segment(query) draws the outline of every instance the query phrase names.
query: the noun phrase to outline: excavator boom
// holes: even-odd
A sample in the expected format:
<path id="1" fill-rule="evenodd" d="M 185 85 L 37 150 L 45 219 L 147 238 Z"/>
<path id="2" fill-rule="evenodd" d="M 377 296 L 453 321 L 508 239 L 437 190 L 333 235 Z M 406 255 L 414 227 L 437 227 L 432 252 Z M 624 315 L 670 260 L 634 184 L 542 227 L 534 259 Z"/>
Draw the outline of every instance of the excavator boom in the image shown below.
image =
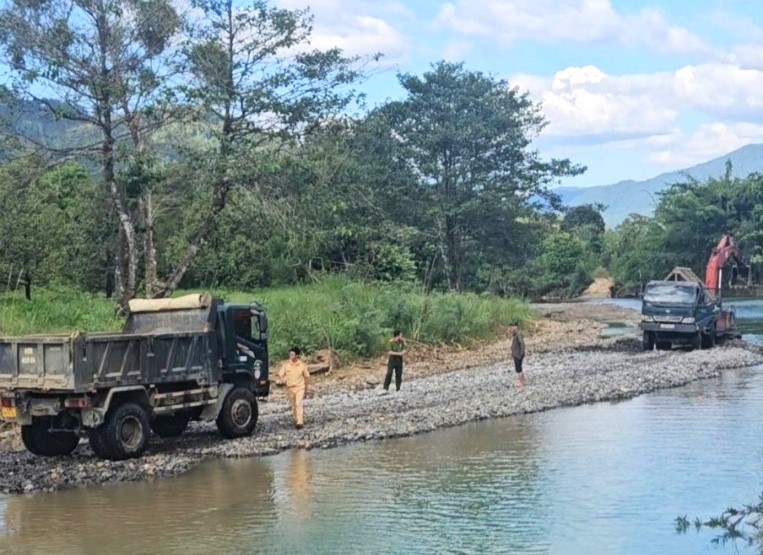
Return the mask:
<path id="1" fill-rule="evenodd" d="M 737 247 L 733 238 L 728 235 L 724 235 L 713 249 L 707 263 L 704 282 L 707 289 L 714 295 L 719 295 L 721 286 L 722 272 L 724 267 L 730 258 L 733 258 L 739 268 L 747 269 L 742 259 L 741 253 Z"/>

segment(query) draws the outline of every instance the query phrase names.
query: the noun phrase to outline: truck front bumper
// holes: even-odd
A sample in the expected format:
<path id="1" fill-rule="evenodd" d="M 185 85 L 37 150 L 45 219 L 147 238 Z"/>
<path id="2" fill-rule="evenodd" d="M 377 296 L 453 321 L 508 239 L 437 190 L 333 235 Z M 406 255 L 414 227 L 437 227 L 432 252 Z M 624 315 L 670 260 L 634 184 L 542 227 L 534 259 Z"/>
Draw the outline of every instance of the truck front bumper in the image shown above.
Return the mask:
<path id="1" fill-rule="evenodd" d="M 692 335 L 695 334 L 700 330 L 697 324 L 679 324 L 651 322 L 641 322 L 639 325 L 640 329 L 646 332 L 651 332 L 662 335 L 663 334 Z"/>

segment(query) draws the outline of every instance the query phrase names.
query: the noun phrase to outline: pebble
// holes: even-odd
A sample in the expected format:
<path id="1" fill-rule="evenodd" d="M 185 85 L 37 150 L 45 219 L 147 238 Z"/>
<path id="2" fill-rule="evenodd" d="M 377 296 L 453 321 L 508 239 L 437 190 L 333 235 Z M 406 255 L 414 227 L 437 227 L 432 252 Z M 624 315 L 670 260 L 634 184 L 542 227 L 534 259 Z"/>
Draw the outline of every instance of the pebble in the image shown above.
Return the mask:
<path id="1" fill-rule="evenodd" d="M 407 436 L 477 420 L 541 411 L 556 407 L 628 398 L 658 389 L 680 386 L 693 381 L 717 376 L 725 370 L 763 363 L 763 349 L 739 341 L 711 350 L 656 352 L 642 352 L 637 337 L 614 339 L 600 339 L 593 343 L 531 355 L 524 361 L 528 385 L 518 390 L 513 387 L 515 376 L 507 363 L 463 369 L 404 382 L 402 391 L 379 397 L 377 389 L 341 390 L 312 397 L 305 403 L 305 429 L 294 430 L 290 412 L 283 402 L 261 403 L 257 429 L 253 437 L 226 441 L 218 435 L 212 423 L 192 423 L 186 433 L 177 439 L 163 440 L 152 436 L 146 454 L 138 461 L 103 461 L 95 457 L 85 441 L 68 457 L 38 458 L 26 452 L 0 451 L 0 493 L 16 493 L 90 486 L 95 484 L 143 480 L 180 474 L 211 458 L 234 458 L 270 455 L 290 448 L 325 449 L 359 441 L 370 441 Z"/>

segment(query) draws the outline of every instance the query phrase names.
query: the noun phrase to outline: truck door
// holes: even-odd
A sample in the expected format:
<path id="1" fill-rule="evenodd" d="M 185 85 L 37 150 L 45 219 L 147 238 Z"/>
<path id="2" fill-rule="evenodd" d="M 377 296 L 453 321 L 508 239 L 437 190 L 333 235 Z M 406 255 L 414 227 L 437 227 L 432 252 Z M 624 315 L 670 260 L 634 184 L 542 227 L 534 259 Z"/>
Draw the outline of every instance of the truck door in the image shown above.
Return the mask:
<path id="1" fill-rule="evenodd" d="M 229 325 L 228 342 L 228 351 L 230 355 L 227 360 L 226 371 L 253 377 L 257 381 L 267 378 L 267 353 L 266 342 L 261 338 L 260 319 L 249 306 L 231 306 L 226 310 L 227 321 Z"/>

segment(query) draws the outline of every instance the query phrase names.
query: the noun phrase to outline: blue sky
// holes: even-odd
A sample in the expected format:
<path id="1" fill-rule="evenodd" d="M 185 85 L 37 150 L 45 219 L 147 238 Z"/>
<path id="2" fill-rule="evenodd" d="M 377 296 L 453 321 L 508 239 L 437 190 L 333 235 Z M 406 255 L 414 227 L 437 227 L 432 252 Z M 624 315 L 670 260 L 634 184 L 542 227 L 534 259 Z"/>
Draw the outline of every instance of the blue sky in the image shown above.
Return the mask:
<path id="1" fill-rule="evenodd" d="M 309 6 L 315 17 L 314 47 L 340 46 L 349 54 L 367 55 L 379 51 L 385 54 L 380 66 L 363 85 L 371 105 L 403 96 L 396 77 L 398 72 L 422 73 L 436 60 L 464 61 L 469 69 L 479 70 L 507 80 L 541 102 L 549 124 L 534 144 L 546 157 L 565 157 L 588 166 L 586 174 L 564 183 L 575 186 L 603 185 L 625 179 L 642 179 L 711 159 L 750 143 L 763 142 L 763 6 L 759 0 L 684 0 L 662 1 L 607 0 L 391 0 L 384 2 L 376 0 L 275 0 L 278 5 L 292 8 Z"/>

